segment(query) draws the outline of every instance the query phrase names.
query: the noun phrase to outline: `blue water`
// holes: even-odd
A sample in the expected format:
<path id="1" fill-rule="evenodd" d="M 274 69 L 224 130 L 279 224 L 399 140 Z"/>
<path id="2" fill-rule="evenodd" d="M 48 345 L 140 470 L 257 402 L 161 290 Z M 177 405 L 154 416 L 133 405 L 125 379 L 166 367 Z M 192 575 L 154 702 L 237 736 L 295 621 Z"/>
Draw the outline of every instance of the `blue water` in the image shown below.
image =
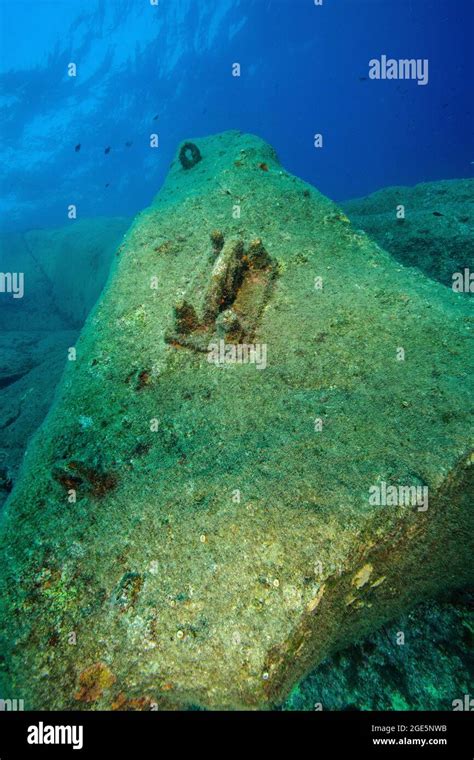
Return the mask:
<path id="1" fill-rule="evenodd" d="M 336 201 L 362 195 L 388 185 L 472 176 L 474 165 L 472 93 L 474 6 L 472 0 L 327 0 L 315 7 L 314 0 L 160 0 L 157 7 L 148 0 L 0 0 L 1 229 L 25 229 L 66 224 L 67 205 L 76 203 L 79 216 L 132 215 L 147 205 L 158 191 L 180 141 L 229 129 L 254 132 L 273 144 L 287 169 L 307 180 Z M 429 60 L 429 83 L 422 87 L 415 81 L 376 81 L 368 78 L 369 60 L 383 56 Z M 323 134 L 323 149 L 314 149 L 313 134 Z M 69 77 L 66 68 L 71 61 L 77 65 L 77 77 Z M 232 77 L 232 63 L 241 64 L 241 77 Z M 159 135 L 159 148 L 150 148 L 150 134 Z"/>

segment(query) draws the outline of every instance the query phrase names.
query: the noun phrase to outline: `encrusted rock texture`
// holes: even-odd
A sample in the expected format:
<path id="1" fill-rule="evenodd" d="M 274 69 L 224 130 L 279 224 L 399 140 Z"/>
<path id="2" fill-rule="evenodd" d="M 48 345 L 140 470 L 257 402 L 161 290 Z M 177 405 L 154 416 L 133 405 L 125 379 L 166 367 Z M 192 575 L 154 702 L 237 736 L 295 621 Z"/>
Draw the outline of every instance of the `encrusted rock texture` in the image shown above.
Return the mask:
<path id="1" fill-rule="evenodd" d="M 22 272 L 24 276 L 24 294 L 22 300 L 3 295 L 0 313 L 0 508 L 15 483 L 28 440 L 42 422 L 50 406 L 68 354 L 68 348 L 74 345 L 86 317 L 104 286 L 113 256 L 130 222 L 123 218 L 97 218 L 70 222 L 68 226 L 49 230 L 31 230 L 25 233 L 0 233 L 0 271 L 5 272 Z"/>
<path id="2" fill-rule="evenodd" d="M 110 279 L 76 343 L 77 359 L 68 363 L 49 416 L 28 447 L 22 473 L 3 511 L 1 527 L 0 610 L 1 694 L 24 699 L 26 709 L 268 709 L 282 701 L 295 683 L 319 662 L 427 598 L 472 583 L 472 463 L 469 413 L 473 387 L 470 301 L 414 269 L 407 269 L 358 229 L 335 204 L 283 169 L 271 147 L 255 136 L 230 132 L 196 141 L 202 160 L 186 169 L 176 157 L 163 188 L 150 207 L 138 215 L 117 252 Z M 220 340 L 265 346 L 267 363 L 210 363 L 205 346 Z M 369 495 L 381 485 L 428 489 L 426 504 L 374 504 Z"/>
<path id="3" fill-rule="evenodd" d="M 472 271 L 474 266 L 474 179 L 457 179 L 418 184 L 414 187 L 395 187 L 385 188 L 365 198 L 350 200 L 343 204 L 343 208 L 356 228 L 360 227 L 405 266 L 416 267 L 432 278 L 451 288 L 454 274 L 468 268 Z"/>
<path id="4" fill-rule="evenodd" d="M 340 710 L 371 710 L 380 711 L 431 710 L 452 711 L 472 690 L 471 683 L 474 670 L 474 596 L 471 590 L 451 593 L 449 603 L 442 600 L 424 602 L 371 634 L 362 641 L 353 644 L 322 663 L 295 687 L 280 709 L 291 711 Z"/>

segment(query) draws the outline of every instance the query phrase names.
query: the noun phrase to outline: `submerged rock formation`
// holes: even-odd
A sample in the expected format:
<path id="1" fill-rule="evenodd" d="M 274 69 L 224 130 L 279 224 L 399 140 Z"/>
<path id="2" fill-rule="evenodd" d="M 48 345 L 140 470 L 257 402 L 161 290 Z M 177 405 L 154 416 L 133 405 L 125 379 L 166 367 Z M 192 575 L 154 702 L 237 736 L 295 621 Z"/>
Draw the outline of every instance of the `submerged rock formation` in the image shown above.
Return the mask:
<path id="1" fill-rule="evenodd" d="M 430 277 L 452 288 L 454 274 L 467 268 L 474 269 L 474 179 L 459 179 L 418 184 L 414 187 L 391 187 L 380 190 L 367 197 L 348 201 L 342 205 L 354 226 L 362 229 L 404 265 L 418 268 Z"/>
<path id="2" fill-rule="evenodd" d="M 74 221 L 66 227 L 49 230 L 31 230 L 25 233 L 0 233 L 0 272 L 21 272 L 24 277 L 24 298 L 13 298 L 8 292 L 0 295 L 0 507 L 13 486 L 29 438 L 42 422 L 53 399 L 55 387 L 62 373 L 68 348 L 74 346 L 79 330 L 105 283 L 115 251 L 129 223 L 123 218 L 100 218 Z"/>
<path id="3" fill-rule="evenodd" d="M 202 160 L 185 169 L 177 159 L 157 200 L 137 217 L 121 246 L 106 290 L 88 319 L 46 421 L 27 451 L 22 475 L 5 508 L 1 528 L 2 565 L 0 569 L 2 694 L 24 698 L 26 708 L 143 709 L 157 707 L 260 708 L 278 703 L 300 677 L 333 652 L 374 629 L 423 598 L 472 581 L 471 454 L 467 413 L 470 395 L 469 304 L 464 297 L 401 265 L 365 235 L 355 231 L 344 214 L 329 200 L 282 169 L 272 149 L 256 137 L 232 132 L 196 141 Z"/>
<path id="4" fill-rule="evenodd" d="M 417 606 L 359 642 L 352 645 L 322 663 L 297 685 L 281 708 L 285 710 L 314 711 L 320 705 L 328 711 L 353 710 L 385 711 L 390 710 L 451 711 L 471 690 L 471 676 L 474 669 L 474 600 L 472 592 L 454 592 L 449 603 L 430 600 Z"/>
<path id="5" fill-rule="evenodd" d="M 67 226 L 51 229 L 42 229 L 0 234 L 0 272 L 24 272 L 24 297 L 16 300 L 3 294 L 0 304 L 0 324 L 2 331 L 37 330 L 46 330 L 50 331 L 80 329 L 104 286 L 115 251 L 131 221 L 124 217 L 103 218 L 71 220 Z"/>

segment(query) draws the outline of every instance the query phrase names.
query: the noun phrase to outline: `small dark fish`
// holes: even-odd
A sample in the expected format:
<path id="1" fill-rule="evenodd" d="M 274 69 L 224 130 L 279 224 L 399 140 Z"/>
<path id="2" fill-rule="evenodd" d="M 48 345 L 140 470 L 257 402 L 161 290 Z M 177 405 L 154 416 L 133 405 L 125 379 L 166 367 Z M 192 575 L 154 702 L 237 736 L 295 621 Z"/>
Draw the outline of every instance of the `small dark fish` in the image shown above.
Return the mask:
<path id="1" fill-rule="evenodd" d="M 81 148 L 81 144 L 80 143 L 75 146 L 75 152 L 79 152 Z"/>
<path id="2" fill-rule="evenodd" d="M 360 76 L 359 79 L 359 81 L 366 81 L 367 79 L 367 77 L 365 76 Z"/>
<path id="3" fill-rule="evenodd" d="M 129 140 L 125 142 L 125 146 L 128 148 L 132 146 L 133 144 L 133 142 Z"/>
<path id="4" fill-rule="evenodd" d="M 106 154 L 110 153 L 111 147 L 109 146 L 105 148 L 104 153 Z"/>
<path id="5" fill-rule="evenodd" d="M 110 185 L 110 183 L 106 183 L 105 188 L 108 188 Z"/>
<path id="6" fill-rule="evenodd" d="M 433 215 L 439 217 L 443 216 L 443 214 L 441 212 L 435 211 L 434 210 Z"/>
<path id="7" fill-rule="evenodd" d="M 159 116 L 158 114 L 153 117 L 153 121 L 154 121 L 158 120 Z"/>

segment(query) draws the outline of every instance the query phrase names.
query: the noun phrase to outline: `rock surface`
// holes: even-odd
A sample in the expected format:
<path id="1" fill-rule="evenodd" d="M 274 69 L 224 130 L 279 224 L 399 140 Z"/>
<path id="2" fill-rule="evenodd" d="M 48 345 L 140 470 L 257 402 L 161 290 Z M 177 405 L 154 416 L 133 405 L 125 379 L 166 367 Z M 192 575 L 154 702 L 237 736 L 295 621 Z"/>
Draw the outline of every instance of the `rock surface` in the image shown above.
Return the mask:
<path id="1" fill-rule="evenodd" d="M 36 330 L 80 329 L 101 291 L 107 278 L 114 252 L 130 223 L 129 219 L 119 217 L 115 218 L 99 218 L 71 221 L 67 226 L 54 229 L 31 230 L 24 233 L 0 233 L 0 272 L 24 272 L 24 296 L 20 299 L 13 299 L 5 294 L 1 295 L 0 326 L 2 330 L 31 330 L 32 324 Z"/>
<path id="2" fill-rule="evenodd" d="M 48 411 L 53 399 L 56 385 L 60 378 L 66 361 L 68 347 L 76 345 L 77 331 L 58 330 L 51 332 L 26 331 L 9 331 L 0 335 L 1 374 L 0 383 L 4 383 L 0 389 L 0 508 L 15 483 L 29 438 L 39 427 Z"/>
<path id="3" fill-rule="evenodd" d="M 419 605 L 395 621 L 371 634 L 365 640 L 337 653 L 318 667 L 294 689 L 280 709 L 286 710 L 311 711 L 321 709 L 333 711 L 348 710 L 362 710 L 385 711 L 391 710 L 452 711 L 455 700 L 463 700 L 465 694 L 472 693 L 472 674 L 474 670 L 474 600 L 472 592 L 456 593 L 450 603 L 430 601 Z"/>
<path id="4" fill-rule="evenodd" d="M 393 187 L 385 188 L 367 197 L 348 201 L 342 205 L 354 226 L 363 230 L 404 265 L 418 268 L 429 276 L 451 288 L 453 274 L 468 268 L 474 270 L 474 179 L 459 179 L 418 184 L 414 187 Z M 402 205 L 404 218 L 399 218 L 397 210 Z"/>
<path id="5" fill-rule="evenodd" d="M 23 272 L 25 288 L 24 298 L 14 300 L 8 292 L 0 294 L 0 508 L 15 481 L 28 440 L 42 422 L 52 402 L 56 385 L 59 380 L 67 358 L 67 349 L 75 344 L 79 330 L 105 283 L 114 253 L 128 225 L 128 220 L 119 218 L 75 221 L 64 228 L 4 234 L 0 235 L 0 272 Z"/>
<path id="6" fill-rule="evenodd" d="M 203 159 L 189 170 L 174 162 L 166 184 L 150 208 L 138 216 L 127 235 L 105 293 L 89 317 L 77 346 L 77 362 L 69 362 L 52 410 L 27 452 L 23 474 L 7 502 L 1 528 L 1 548 L 5 560 L 0 570 L 2 693 L 24 698 L 27 708 L 114 709 L 161 707 L 262 708 L 279 702 L 301 676 L 336 650 L 361 637 L 425 597 L 472 581 L 471 449 L 468 414 L 472 372 L 468 339 L 472 320 L 467 299 L 398 264 L 366 236 L 355 231 L 341 210 L 311 187 L 284 172 L 270 147 L 255 137 L 233 132 L 197 141 Z M 210 364 L 205 345 L 237 338 L 266 347 L 266 369 L 253 363 Z M 372 505 L 370 490 L 381 484 L 429 488 L 429 507 Z M 221 295 L 221 313 L 215 314 L 216 287 Z"/>

